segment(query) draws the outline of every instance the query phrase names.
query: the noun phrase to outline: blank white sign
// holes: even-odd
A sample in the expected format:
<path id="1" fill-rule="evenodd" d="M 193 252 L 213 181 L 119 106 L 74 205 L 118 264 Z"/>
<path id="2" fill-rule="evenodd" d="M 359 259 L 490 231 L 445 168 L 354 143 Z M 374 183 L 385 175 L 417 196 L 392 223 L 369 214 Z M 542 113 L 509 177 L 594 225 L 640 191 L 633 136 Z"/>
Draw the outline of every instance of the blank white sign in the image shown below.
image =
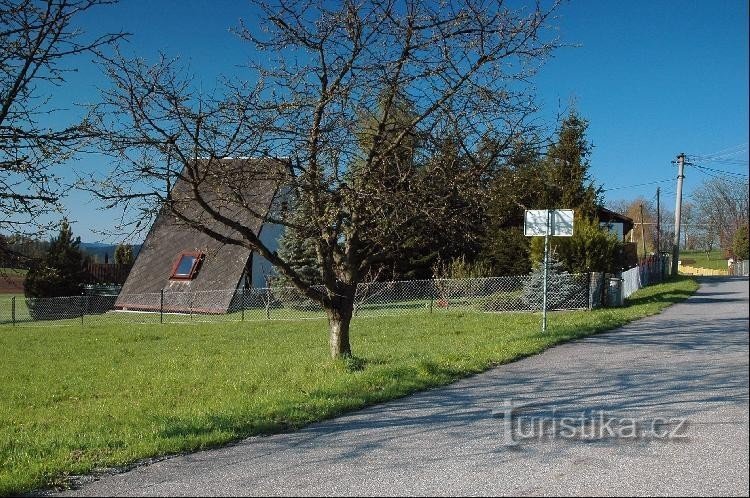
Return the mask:
<path id="1" fill-rule="evenodd" d="M 554 236 L 573 236 L 573 228 L 574 210 L 549 210 L 549 219 L 550 223 L 549 232 L 547 227 L 548 215 L 548 210 L 525 210 L 524 234 L 527 236 L 543 236 L 547 235 Z"/>

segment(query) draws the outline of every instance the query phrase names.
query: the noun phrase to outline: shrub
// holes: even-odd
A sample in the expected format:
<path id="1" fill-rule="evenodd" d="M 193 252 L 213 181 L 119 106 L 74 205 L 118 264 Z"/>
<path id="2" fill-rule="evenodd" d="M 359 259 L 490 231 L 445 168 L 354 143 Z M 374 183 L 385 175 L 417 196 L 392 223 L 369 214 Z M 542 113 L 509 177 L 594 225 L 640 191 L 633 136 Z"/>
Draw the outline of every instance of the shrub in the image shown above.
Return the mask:
<path id="1" fill-rule="evenodd" d="M 547 310 L 564 309 L 570 307 L 576 295 L 580 290 L 571 274 L 564 270 L 564 266 L 552 252 L 549 256 L 548 271 Z M 523 287 L 522 299 L 525 305 L 530 309 L 538 310 L 542 308 L 543 298 L 543 287 L 544 273 L 543 264 L 537 264 L 530 277 Z"/>
<path id="2" fill-rule="evenodd" d="M 73 296 L 77 296 L 81 294 L 85 277 L 82 254 L 79 248 L 80 244 L 80 236 L 74 239 L 68 222 L 63 220 L 58 237 L 52 239 L 46 254 L 28 271 L 24 283 L 24 295 L 29 298 Z"/>
<path id="3" fill-rule="evenodd" d="M 748 225 L 744 225 L 735 232 L 733 239 L 733 247 L 732 247 L 735 258 L 741 260 L 745 260 L 749 259 L 750 253 L 750 249 L 748 229 Z"/>
<path id="4" fill-rule="evenodd" d="M 115 264 L 122 265 L 132 265 L 134 262 L 134 257 L 132 245 L 123 243 L 116 246 L 114 254 Z"/>

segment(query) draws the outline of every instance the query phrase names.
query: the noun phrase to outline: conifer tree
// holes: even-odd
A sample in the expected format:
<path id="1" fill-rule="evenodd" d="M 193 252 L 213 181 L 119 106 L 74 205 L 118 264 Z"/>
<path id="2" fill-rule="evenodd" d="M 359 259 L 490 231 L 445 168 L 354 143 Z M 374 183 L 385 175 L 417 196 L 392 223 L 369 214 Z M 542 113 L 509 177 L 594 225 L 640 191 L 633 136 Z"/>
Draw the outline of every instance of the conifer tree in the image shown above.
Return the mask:
<path id="1" fill-rule="evenodd" d="M 578 289 L 570 274 L 554 252 L 551 252 L 549 256 L 547 275 L 547 310 L 563 309 L 570 307 L 571 301 Z M 532 310 L 540 310 L 543 304 L 544 284 L 544 264 L 536 264 L 529 279 L 524 285 L 522 299 L 525 305 Z"/>
<path id="2" fill-rule="evenodd" d="M 579 116 L 575 110 L 571 110 L 559 127 L 556 141 L 547 149 L 545 175 L 554 190 L 549 200 L 549 208 L 570 209 L 576 210 L 579 215 L 589 219 L 595 217 L 599 193 L 592 183 L 589 172 L 590 164 L 589 158 L 593 147 L 585 135 L 588 128 L 588 121 Z"/>
<path id="3" fill-rule="evenodd" d="M 491 265 L 496 275 L 519 275 L 528 273 L 531 268 L 531 261 L 529 257 L 529 240 L 523 235 L 524 209 L 539 209 L 547 206 L 547 186 L 544 182 L 543 163 L 539 151 L 528 141 L 519 139 L 514 142 L 507 158 L 498 167 L 492 180 L 486 208 L 487 212 L 482 241 L 480 259 Z"/>
<path id="4" fill-rule="evenodd" d="M 85 278 L 85 273 L 83 267 L 83 256 L 80 250 L 80 237 L 73 237 L 71 228 L 67 220 L 63 220 L 60 229 L 59 235 L 51 240 L 49 248 L 41 260 L 28 271 L 24 283 L 25 297 L 55 297 L 80 295 Z"/>
<path id="5" fill-rule="evenodd" d="M 293 219 L 285 229 L 280 239 L 278 253 L 297 272 L 311 285 L 317 285 L 321 283 L 321 273 L 316 254 L 315 238 L 311 235 L 314 231 L 314 227 L 309 224 L 310 217 L 306 216 L 306 211 L 300 202 L 300 208 L 291 215 Z M 291 286 L 291 282 L 281 274 L 275 274 L 272 279 L 272 285 L 283 287 Z"/>

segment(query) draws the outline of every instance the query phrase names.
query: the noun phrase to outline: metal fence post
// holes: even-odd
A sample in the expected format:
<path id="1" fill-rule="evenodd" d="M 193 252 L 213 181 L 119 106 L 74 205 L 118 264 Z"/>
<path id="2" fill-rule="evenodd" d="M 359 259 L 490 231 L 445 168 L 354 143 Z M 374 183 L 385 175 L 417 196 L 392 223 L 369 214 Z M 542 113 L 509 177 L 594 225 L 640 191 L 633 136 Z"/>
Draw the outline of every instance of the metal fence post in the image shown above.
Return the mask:
<path id="1" fill-rule="evenodd" d="M 11 300 L 11 310 L 12 320 L 13 326 L 16 326 L 16 296 L 13 296 Z"/>
<path id="2" fill-rule="evenodd" d="M 542 319 L 542 333 L 546 332 L 547 328 L 547 296 L 548 274 L 548 259 L 549 243 L 550 221 L 550 210 L 547 210 L 547 220 L 544 244 L 544 258 L 543 262 L 544 266 L 543 271 L 543 288 Z"/>
<path id="3" fill-rule="evenodd" d="M 163 323 L 163 319 L 164 303 L 164 289 L 161 289 L 160 296 L 160 323 L 164 324 Z"/>
<path id="4" fill-rule="evenodd" d="M 431 281 L 430 279 L 430 295 L 429 312 L 432 313 L 433 311 L 434 300 L 435 294 L 435 283 L 433 278 Z"/>
<path id="5" fill-rule="evenodd" d="M 271 320 L 270 319 L 270 306 L 271 296 L 270 287 L 266 287 L 266 313 L 267 319 Z"/>
<path id="6" fill-rule="evenodd" d="M 593 293 L 592 289 L 593 281 L 593 272 L 589 272 L 588 275 L 588 288 L 589 304 L 588 309 L 591 310 L 593 309 Z"/>
<path id="7" fill-rule="evenodd" d="M 245 297 L 246 290 L 244 286 L 242 287 L 241 296 L 241 321 L 244 321 L 245 309 Z"/>
<path id="8" fill-rule="evenodd" d="M 79 307 L 81 323 L 82 327 L 84 324 L 84 294 L 81 294 L 79 303 Z"/>

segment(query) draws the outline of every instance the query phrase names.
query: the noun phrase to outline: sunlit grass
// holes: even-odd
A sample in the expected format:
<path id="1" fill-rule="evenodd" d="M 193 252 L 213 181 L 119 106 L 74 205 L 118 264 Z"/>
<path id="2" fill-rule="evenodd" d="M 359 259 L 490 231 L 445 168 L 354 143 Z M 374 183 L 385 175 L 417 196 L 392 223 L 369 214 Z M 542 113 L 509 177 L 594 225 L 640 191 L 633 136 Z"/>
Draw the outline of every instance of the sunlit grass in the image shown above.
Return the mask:
<path id="1" fill-rule="evenodd" d="M 708 254 L 704 251 L 681 251 L 680 258 L 685 265 L 700 268 L 727 270 L 728 267 L 727 260 L 723 255 L 722 250 L 711 250 Z"/>
<path id="2" fill-rule="evenodd" d="M 351 328 L 355 358 L 344 362 L 328 359 L 326 321 L 216 323 L 187 325 L 108 323 L 60 328 L 0 326 L 0 400 L 0 495 L 64 483 L 65 476 L 135 461 L 141 458 L 206 448 L 251 435 L 290 430 L 355 409 L 439 385 L 541 351 L 557 343 L 609 329 L 655 312 L 690 295 L 698 286 L 692 279 L 683 279 L 638 291 L 625 308 L 551 313 L 548 334 L 541 334 L 539 314 L 458 312 L 357 319 Z"/>

